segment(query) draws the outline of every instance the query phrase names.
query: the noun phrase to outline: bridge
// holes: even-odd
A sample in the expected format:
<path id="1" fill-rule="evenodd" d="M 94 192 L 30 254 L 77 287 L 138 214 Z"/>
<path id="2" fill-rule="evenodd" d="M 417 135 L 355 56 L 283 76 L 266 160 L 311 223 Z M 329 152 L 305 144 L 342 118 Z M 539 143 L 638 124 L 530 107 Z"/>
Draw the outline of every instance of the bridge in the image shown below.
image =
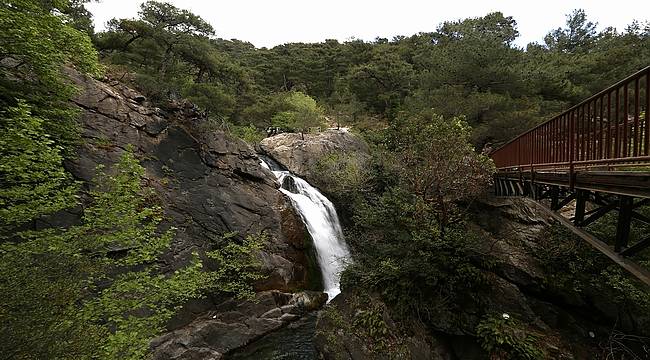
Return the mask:
<path id="1" fill-rule="evenodd" d="M 528 196 L 541 203 L 551 216 L 650 287 L 650 271 L 634 262 L 634 256 L 650 246 L 650 233 L 632 243 L 630 233 L 632 227 L 641 224 L 650 225 L 650 218 L 637 211 L 641 207 L 650 204 L 650 66 L 649 66 L 594 95 L 547 121 L 525 132 L 494 151 L 490 155 L 497 167 L 494 190 L 497 196 Z M 586 231 L 586 227 L 611 212 L 616 212 L 616 229 L 609 242 L 598 238 Z"/>

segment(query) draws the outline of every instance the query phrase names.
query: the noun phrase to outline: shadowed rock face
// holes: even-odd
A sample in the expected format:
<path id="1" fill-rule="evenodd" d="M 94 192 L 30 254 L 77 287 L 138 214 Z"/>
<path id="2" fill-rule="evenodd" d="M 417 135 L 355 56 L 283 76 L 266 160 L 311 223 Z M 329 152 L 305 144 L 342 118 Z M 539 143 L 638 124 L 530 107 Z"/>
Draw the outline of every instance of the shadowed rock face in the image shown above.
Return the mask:
<path id="1" fill-rule="evenodd" d="M 267 277 L 256 284 L 257 291 L 271 290 L 290 291 L 308 287 L 308 261 L 304 251 L 310 238 L 300 218 L 294 211 L 290 203 L 279 190 L 274 175 L 260 166 L 258 157 L 247 144 L 220 131 L 208 131 L 200 126 L 202 119 L 190 103 L 171 104 L 167 112 L 151 107 L 140 94 L 116 81 L 98 81 L 84 76 L 72 70 L 67 70 L 69 77 L 81 89 L 80 93 L 73 101 L 81 110 L 82 145 L 78 149 L 77 157 L 64 165 L 75 178 L 84 182 L 88 188 L 99 164 L 109 167 L 116 162 L 127 147 L 131 146 L 145 169 L 148 185 L 154 188 L 159 202 L 164 207 L 166 218 L 165 227 L 173 226 L 178 229 L 170 250 L 164 257 L 163 271 L 172 271 L 185 265 L 194 251 L 211 249 L 224 233 L 237 232 L 239 237 L 267 232 L 268 242 L 260 256 Z M 225 300 L 217 296 L 189 302 L 168 325 L 171 330 L 186 326 L 202 327 L 205 313 Z M 71 213 L 60 216 L 41 226 L 70 224 L 78 219 L 78 214 Z M 194 358 L 208 358 L 228 347 L 226 343 L 204 348 L 202 355 Z M 260 321 L 255 337 L 273 329 L 276 323 L 270 325 Z M 229 337 L 225 336 L 215 342 L 227 341 Z"/>
<path id="2" fill-rule="evenodd" d="M 259 288 L 285 290 L 300 286 L 305 282 L 303 265 L 295 257 L 302 246 L 295 238 L 309 239 L 299 217 L 291 216 L 292 208 L 279 191 L 273 174 L 261 168 L 256 154 L 247 144 L 220 131 L 200 131 L 200 118 L 189 104 L 174 105 L 168 113 L 142 104 L 141 95 L 117 82 L 100 82 L 71 71 L 69 76 L 82 91 L 74 101 L 83 111 L 81 119 L 83 143 L 79 149 L 77 158 L 67 163 L 67 167 L 76 178 L 89 182 L 95 174 L 95 168 L 100 164 L 110 167 L 128 146 L 132 146 L 145 169 L 149 185 L 154 187 L 168 218 L 168 226 L 175 226 L 178 230 L 167 264 L 170 270 L 180 266 L 196 249 L 207 249 L 226 232 L 237 232 L 241 237 L 266 231 L 270 241 L 262 255 L 272 283 L 259 283 Z"/>

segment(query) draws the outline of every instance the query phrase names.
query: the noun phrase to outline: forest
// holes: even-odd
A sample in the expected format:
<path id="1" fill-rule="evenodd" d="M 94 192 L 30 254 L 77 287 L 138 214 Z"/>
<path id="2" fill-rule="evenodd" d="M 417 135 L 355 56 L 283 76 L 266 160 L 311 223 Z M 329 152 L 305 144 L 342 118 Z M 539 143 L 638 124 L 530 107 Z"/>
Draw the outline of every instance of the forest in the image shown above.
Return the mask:
<path id="1" fill-rule="evenodd" d="M 322 189 L 336 206 L 355 260 L 342 274 L 342 288 L 361 288 L 379 295 L 399 322 L 415 318 L 436 332 L 439 319 L 460 316 L 459 305 L 474 301 L 486 283 L 483 271 L 495 265 L 475 248 L 479 235 L 467 227 L 468 205 L 490 185 L 494 166 L 485 153 L 650 63 L 650 23 L 633 22 L 623 30 L 606 27 L 601 31 L 582 9 L 567 14 L 564 27 L 549 30 L 542 43 L 530 43 L 524 48 L 514 45 L 519 35 L 516 19 L 499 12 L 438 24 L 432 31 L 386 39 L 290 43 L 270 48 L 257 48 L 247 41 L 220 39 L 218 24 L 208 24 L 201 16 L 164 2 L 146 1 L 135 18 L 112 18 L 104 31 L 96 32 L 84 0 L 3 0 L 0 11 L 0 359 L 138 359 L 150 357 L 149 341 L 165 332 L 165 325 L 185 302 L 212 292 L 244 300 L 255 296 L 253 283 L 260 279 L 256 254 L 267 240 L 263 234 L 241 236 L 225 232 L 217 247 L 196 250 L 184 266 L 163 274 L 161 266 L 182 229 L 166 226 L 164 206 L 144 179 L 146 174 L 135 148 L 127 147 L 112 168 L 98 167 L 90 184 L 73 177 L 67 166 L 83 142 L 79 108 L 69 100 L 80 92 L 67 79 L 70 69 L 94 78 L 131 85 L 164 113 L 189 103 L 200 116 L 201 132 L 225 132 L 255 147 L 271 127 L 287 132 L 308 133 L 327 128 L 348 128 L 370 145 L 369 160 L 336 154 L 318 162 Z M 543 255 L 546 267 L 566 269 L 567 277 L 553 278 L 557 288 L 582 289 L 596 284 L 585 273 L 602 280 L 593 291 L 611 294 L 618 306 L 636 309 L 641 315 L 639 336 L 649 336 L 650 294 L 590 250 L 578 246 L 559 256 L 550 249 Z M 539 359 L 551 357 L 534 345 L 525 330 L 508 328 L 495 335 L 500 320 L 487 317 L 472 331 L 492 359 Z M 76 214 L 76 221 L 62 229 L 51 220 L 66 210 Z M 377 342 L 373 345 L 379 353 L 393 346 Z M 552 236 L 570 236 L 555 228 Z M 640 260 L 648 265 L 650 254 Z M 618 359 L 642 359 L 626 355 Z"/>
<path id="2" fill-rule="evenodd" d="M 195 15 L 153 3 L 144 5 L 138 19 L 113 19 L 106 32 L 93 35 L 93 41 L 100 55 L 114 72 L 129 71 L 135 74 L 134 82 L 153 98 L 188 98 L 213 118 L 238 127 L 254 126 L 256 130 L 284 122 L 275 115 L 293 107 L 302 108 L 284 97 L 293 92 L 309 96 L 318 102 L 318 107 L 342 124 L 371 129 L 384 126 L 401 113 L 414 113 L 429 108 L 446 117 L 462 116 L 473 129 L 472 141 L 479 149 L 488 142 L 497 145 L 625 76 L 643 67 L 648 56 L 648 24 L 633 23 L 620 33 L 609 27 L 599 33 L 581 9 L 568 15 L 566 27 L 549 31 L 542 44 L 532 43 L 524 49 L 512 45 L 518 35 L 516 20 L 497 12 L 483 17 L 442 23 L 432 32 L 386 39 L 378 38 L 371 42 L 356 40 L 340 43 L 334 39 L 314 44 L 287 44 L 268 49 L 257 49 L 247 42 L 214 38 L 214 28 Z"/>

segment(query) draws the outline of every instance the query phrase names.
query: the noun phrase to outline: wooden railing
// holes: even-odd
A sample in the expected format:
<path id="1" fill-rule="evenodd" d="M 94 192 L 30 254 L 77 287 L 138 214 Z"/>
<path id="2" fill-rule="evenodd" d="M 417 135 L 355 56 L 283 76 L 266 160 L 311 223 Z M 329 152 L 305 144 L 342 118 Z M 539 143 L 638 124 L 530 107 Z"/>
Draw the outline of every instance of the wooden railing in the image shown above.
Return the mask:
<path id="1" fill-rule="evenodd" d="M 592 168 L 611 169 L 623 166 L 650 166 L 650 112 L 648 108 L 650 104 L 650 66 L 649 66 L 600 92 L 551 119 L 520 135 L 491 153 L 491 157 L 500 171 L 531 171 L 535 169 L 555 169 L 573 172 L 575 168 L 585 169 Z"/>

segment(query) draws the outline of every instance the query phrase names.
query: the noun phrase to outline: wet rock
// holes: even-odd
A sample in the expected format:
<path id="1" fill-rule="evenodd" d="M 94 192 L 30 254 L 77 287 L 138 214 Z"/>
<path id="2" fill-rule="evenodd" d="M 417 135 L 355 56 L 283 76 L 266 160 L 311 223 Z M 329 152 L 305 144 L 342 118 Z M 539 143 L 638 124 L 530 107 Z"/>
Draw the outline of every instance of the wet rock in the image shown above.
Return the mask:
<path id="1" fill-rule="evenodd" d="M 154 116 L 154 121 L 152 122 L 147 123 L 144 128 L 145 132 L 150 135 L 153 136 L 157 135 L 163 132 L 169 125 L 169 123 L 164 119 L 156 116 L 155 118 Z"/>
<path id="2" fill-rule="evenodd" d="M 169 359 L 184 359 L 197 358 L 201 355 L 209 355 L 218 358 L 248 344 L 264 335 L 280 329 L 289 323 L 300 319 L 300 315 L 282 312 L 281 307 L 287 306 L 284 302 L 292 298 L 292 294 L 283 293 L 275 291 L 266 291 L 257 294 L 255 299 L 248 301 L 240 302 L 229 300 L 217 306 L 216 310 L 196 319 L 184 327 L 154 339 L 151 343 L 153 351 L 153 358 L 158 360 Z M 287 305 L 293 308 L 296 305 Z"/>
<path id="3" fill-rule="evenodd" d="M 312 311 L 320 308 L 324 306 L 329 296 L 326 293 L 313 291 L 304 291 L 293 295 L 291 303 L 296 305 L 301 311 L 306 312 Z"/>
<path id="4" fill-rule="evenodd" d="M 299 311 L 296 309 L 296 305 L 292 304 L 288 304 L 290 305 L 285 305 L 281 307 L 281 311 L 285 314 L 293 313 Z"/>
<path id="5" fill-rule="evenodd" d="M 306 240 L 309 236 L 300 219 L 287 215 L 290 204 L 278 190 L 276 181 L 271 173 L 262 170 L 255 152 L 247 144 L 220 131 L 206 131 L 198 128 L 192 119 L 194 108 L 185 103 L 179 103 L 158 115 L 156 109 L 147 106 L 139 93 L 116 81 L 106 83 L 84 76 L 73 70 L 67 69 L 68 76 L 81 90 L 73 102 L 83 110 L 81 121 L 83 142 L 75 159 L 66 163 L 66 168 L 78 179 L 90 182 L 95 175 L 95 168 L 100 164 L 109 167 L 118 160 L 124 150 L 131 145 L 145 168 L 147 177 L 156 190 L 169 220 L 166 225 L 184 229 L 176 234 L 172 251 L 165 260 L 170 271 L 183 266 L 194 250 L 211 248 L 223 233 L 237 232 L 239 237 L 266 232 L 268 241 L 261 255 L 269 282 L 260 288 L 286 290 L 305 287 L 308 265 L 305 257 L 298 253 L 293 245 Z M 285 235 L 284 230 L 290 231 L 289 236 Z"/>
<path id="6" fill-rule="evenodd" d="M 284 314 L 280 317 L 280 321 L 289 322 L 294 321 L 300 318 L 300 316 L 295 314 L 287 313 L 285 314 Z"/>
<path id="7" fill-rule="evenodd" d="M 282 188 L 292 193 L 298 193 L 298 190 L 296 185 L 295 180 L 292 176 L 287 176 L 283 178 L 282 184 Z"/>
<path id="8" fill-rule="evenodd" d="M 277 318 L 283 315 L 282 310 L 279 308 L 275 308 L 271 310 L 270 310 L 260 316 L 263 318 Z"/>

